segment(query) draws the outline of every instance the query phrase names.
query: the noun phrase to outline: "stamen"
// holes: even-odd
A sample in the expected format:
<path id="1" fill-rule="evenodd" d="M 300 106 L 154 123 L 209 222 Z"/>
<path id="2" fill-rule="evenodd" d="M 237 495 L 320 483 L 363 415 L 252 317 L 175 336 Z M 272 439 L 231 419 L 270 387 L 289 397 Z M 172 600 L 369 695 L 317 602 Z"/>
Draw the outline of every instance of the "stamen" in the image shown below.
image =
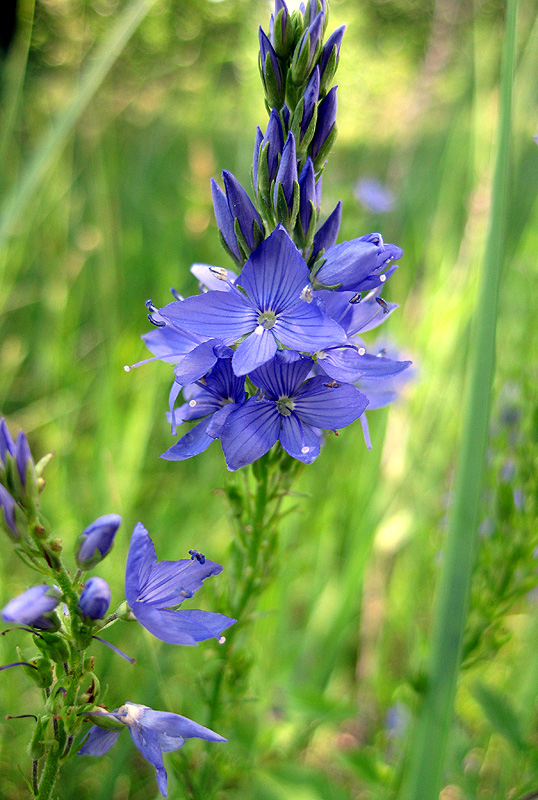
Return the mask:
<path id="1" fill-rule="evenodd" d="M 366 354 L 366 351 L 364 347 L 360 347 L 358 350 L 358 354 L 362 356 Z"/>
<path id="2" fill-rule="evenodd" d="M 350 300 L 349 302 L 352 304 L 359 304 L 362 298 L 362 294 L 359 292 L 353 296 Z"/>
<path id="3" fill-rule="evenodd" d="M 226 642 L 226 637 L 224 636 L 220 636 L 218 640 L 218 644 L 222 645 L 223 644 Z"/>
<path id="4" fill-rule="evenodd" d="M 381 282 L 385 282 L 387 278 L 387 277 L 385 274 L 381 274 L 379 277 L 379 278 Z"/>
<path id="5" fill-rule="evenodd" d="M 136 664 L 136 659 L 130 657 L 118 648 L 113 645 L 109 642 L 97 636 L 92 636 L 92 638 L 99 641 L 111 649 L 126 660 L 132 664 Z"/>
<path id="6" fill-rule="evenodd" d="M 197 405 L 197 401 L 193 399 L 189 401 L 189 405 L 192 409 L 193 408 Z"/>
<path id="7" fill-rule="evenodd" d="M 183 296 L 179 294 L 179 292 L 173 287 L 171 287 L 170 291 L 175 300 L 179 301 L 183 301 Z"/>
<path id="8" fill-rule="evenodd" d="M 383 309 L 383 314 L 387 314 L 389 313 L 389 309 L 388 305 L 385 300 L 380 297 L 376 297 L 375 300 L 378 305 Z"/>
<path id="9" fill-rule="evenodd" d="M 157 311 L 157 309 L 150 298 L 145 303 L 146 308 L 152 313 L 158 312 Z"/>
<path id="10" fill-rule="evenodd" d="M 311 303 L 313 298 L 313 288 L 311 282 L 305 286 L 300 295 L 300 299 L 307 302 L 307 303 Z"/>
<path id="11" fill-rule="evenodd" d="M 148 319 L 155 327 L 159 327 L 159 328 L 167 326 L 165 325 L 167 324 L 163 321 L 158 321 L 153 318 L 152 313 L 151 313 L 147 315 Z"/>
<path id="12" fill-rule="evenodd" d="M 35 715 L 31 714 L 22 714 L 20 715 L 6 715 L 5 719 L 12 720 L 10 719 L 14 719 L 33 718 L 37 723 L 37 718 Z"/>
<path id="13" fill-rule="evenodd" d="M 307 454 L 310 450 L 310 447 L 306 446 L 303 446 L 301 449 L 301 453 L 303 454 Z"/>
<path id="14" fill-rule="evenodd" d="M 192 598 L 195 594 L 191 591 L 182 587 L 181 587 L 179 591 L 179 594 L 188 599 Z"/>
<path id="15" fill-rule="evenodd" d="M 220 280 L 225 282 L 229 282 L 227 271 L 225 268 L 220 267 L 210 266 L 209 270 L 214 276 Z"/>
<path id="16" fill-rule="evenodd" d="M 327 388 L 339 388 L 341 384 L 336 381 L 337 380 L 333 380 L 323 385 Z"/>
<path id="17" fill-rule="evenodd" d="M 205 558 L 204 554 L 201 553 L 195 550 L 189 550 L 189 555 L 191 556 L 191 560 L 197 560 L 200 564 L 204 564 L 206 559 Z"/>
<path id="18" fill-rule="evenodd" d="M 14 662 L 14 663 L 2 666 L 0 666 L 0 671 L 8 669 L 12 667 L 21 666 L 25 666 L 30 667 L 36 670 L 38 669 L 37 666 L 27 662 Z"/>

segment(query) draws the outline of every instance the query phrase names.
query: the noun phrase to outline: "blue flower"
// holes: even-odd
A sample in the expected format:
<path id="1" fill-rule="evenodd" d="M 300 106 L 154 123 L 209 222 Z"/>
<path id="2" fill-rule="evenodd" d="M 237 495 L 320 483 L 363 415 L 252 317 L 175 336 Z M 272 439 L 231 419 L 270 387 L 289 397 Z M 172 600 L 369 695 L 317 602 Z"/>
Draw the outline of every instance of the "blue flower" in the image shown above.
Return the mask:
<path id="1" fill-rule="evenodd" d="M 185 392 L 187 401 L 184 405 L 172 411 L 174 425 L 176 421 L 187 422 L 193 420 L 201 420 L 174 445 L 165 452 L 161 457 L 167 460 L 183 460 L 199 454 L 207 449 L 214 439 L 218 438 L 229 413 L 246 399 L 244 378 L 238 378 L 232 370 L 231 359 L 233 353 L 230 349 L 230 357 L 220 359 L 202 381 L 197 382 L 190 392 Z"/>
<path id="2" fill-rule="evenodd" d="M 2 611 L 2 617 L 6 622 L 15 623 L 45 630 L 50 630 L 58 628 L 53 617 L 49 616 L 59 603 L 62 595 L 61 590 L 56 586 L 43 584 L 31 587 L 20 595 L 10 601 Z"/>
<path id="3" fill-rule="evenodd" d="M 16 447 L 8 428 L 4 418 L 0 419 L 0 459 L 5 467 L 6 463 L 6 456 L 9 455 L 15 459 Z"/>
<path id="4" fill-rule="evenodd" d="M 98 518 L 87 527 L 80 535 L 76 544 L 75 560 L 79 568 L 86 570 L 91 569 L 103 560 L 103 558 L 111 551 L 116 533 L 121 523 L 121 517 L 116 514 L 108 514 Z"/>
<path id="5" fill-rule="evenodd" d="M 352 291 L 358 293 L 376 288 L 384 283 L 393 273 L 399 265 L 393 265 L 389 267 L 389 263 L 400 258 L 404 252 L 400 248 L 392 244 L 385 244 L 380 233 L 373 233 L 330 247 L 323 255 L 323 261 L 320 268 L 316 271 L 315 278 L 316 283 L 328 286 L 338 286 L 339 291 Z"/>
<path id="6" fill-rule="evenodd" d="M 320 438 L 318 429 L 337 429 L 347 426 L 363 413 L 369 401 L 356 386 L 338 383 L 319 376 L 304 381 L 314 364 L 312 359 L 287 351 L 281 351 L 267 364 L 252 372 L 249 377 L 261 391 L 229 415 L 221 434 L 221 442 L 227 465 L 230 470 L 235 470 L 254 461 L 264 455 L 278 440 L 290 456 L 306 463 L 313 462 L 320 452 Z"/>
<path id="7" fill-rule="evenodd" d="M 198 558 L 157 562 L 154 546 L 145 527 L 139 522 L 135 527 L 131 539 L 127 561 L 125 583 L 125 591 L 127 602 L 132 612 L 141 625 L 162 641 L 177 644 L 193 645 L 212 637 L 219 638 L 222 631 L 232 625 L 236 620 L 217 613 L 194 610 L 174 610 L 198 590 L 208 576 L 219 574 L 223 567 L 206 559 L 203 564 Z"/>
<path id="8" fill-rule="evenodd" d="M 170 712 L 156 711 L 144 705 L 128 702 L 113 712 L 97 712 L 89 716 L 96 719 L 101 716 L 119 724 L 119 729 L 112 729 L 95 725 L 90 729 L 89 736 L 77 754 L 98 756 L 106 754 L 116 742 L 122 730 L 122 725 L 127 727 L 135 745 L 147 761 L 155 767 L 159 789 L 163 797 L 167 796 L 167 775 L 163 761 L 163 753 L 176 750 L 183 746 L 185 739 L 197 738 L 215 742 L 226 742 L 227 740 L 213 731 L 185 717 Z"/>
<path id="9" fill-rule="evenodd" d="M 244 375 L 270 360 L 276 352 L 279 343 L 285 347 L 309 353 L 345 340 L 345 335 L 342 329 L 316 306 L 301 299 L 302 290 L 309 284 L 310 276 L 306 263 L 284 228 L 280 226 L 251 254 L 231 292 L 210 292 L 165 306 L 159 313 L 173 327 L 184 328 L 208 338 L 218 338 L 228 345 L 240 340 L 233 355 L 232 366 L 236 375 Z"/>
<path id="10" fill-rule="evenodd" d="M 264 228 L 262 220 L 245 190 L 232 173 L 225 170 L 222 173 L 225 189 L 225 195 L 213 178 L 211 182 L 211 186 L 216 222 L 225 244 L 231 254 L 238 263 L 242 264 L 244 260 L 244 246 L 251 253 L 263 237 Z M 238 239 L 238 233 L 241 234 L 244 244 L 242 249 L 241 243 Z"/>
<path id="11" fill-rule="evenodd" d="M 87 581 L 79 599 L 78 607 L 84 616 L 94 619 L 100 619 L 104 617 L 107 612 L 110 605 L 111 593 L 110 587 L 106 580 L 98 576 L 94 576 Z"/>

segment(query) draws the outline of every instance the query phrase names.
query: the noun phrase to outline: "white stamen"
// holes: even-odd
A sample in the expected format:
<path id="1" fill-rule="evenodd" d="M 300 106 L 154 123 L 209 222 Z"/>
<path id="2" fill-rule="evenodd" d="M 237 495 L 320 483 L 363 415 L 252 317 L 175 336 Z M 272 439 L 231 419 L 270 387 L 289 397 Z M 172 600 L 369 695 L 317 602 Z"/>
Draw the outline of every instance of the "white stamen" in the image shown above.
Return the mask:
<path id="1" fill-rule="evenodd" d="M 362 347 L 358 349 L 359 356 L 360 354 L 361 356 L 365 355 L 366 351 L 364 347 Z"/>
<path id="2" fill-rule="evenodd" d="M 301 453 L 303 454 L 307 454 L 310 450 L 310 447 L 306 446 L 303 446 L 301 449 Z"/>
<path id="3" fill-rule="evenodd" d="M 129 365 L 125 365 L 124 367 L 124 371 L 128 373 L 129 372 L 131 371 L 131 367 Z"/>
<path id="4" fill-rule="evenodd" d="M 189 405 L 192 409 L 193 408 L 197 405 L 197 401 L 193 399 L 189 401 Z"/>
<path id="5" fill-rule="evenodd" d="M 218 643 L 221 645 L 225 643 L 226 641 L 226 637 L 222 636 L 218 639 Z"/>
<path id="6" fill-rule="evenodd" d="M 227 271 L 225 268 L 210 266 L 209 271 L 216 277 L 220 280 L 224 281 L 228 281 Z"/>
<path id="7" fill-rule="evenodd" d="M 262 325 L 259 325 L 255 328 L 254 333 L 258 335 L 262 335 L 264 331 L 264 329 Z"/>
<path id="8" fill-rule="evenodd" d="M 381 282 L 385 282 L 386 280 L 387 279 L 385 274 L 381 274 L 379 278 Z"/>

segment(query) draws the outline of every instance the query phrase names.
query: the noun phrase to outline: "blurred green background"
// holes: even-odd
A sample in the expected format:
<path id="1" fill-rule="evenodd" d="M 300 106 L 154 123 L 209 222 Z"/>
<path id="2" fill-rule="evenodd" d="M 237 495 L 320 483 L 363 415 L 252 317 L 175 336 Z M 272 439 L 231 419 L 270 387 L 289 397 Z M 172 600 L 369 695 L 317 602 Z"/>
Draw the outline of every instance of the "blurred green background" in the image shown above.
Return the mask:
<path id="1" fill-rule="evenodd" d="M 251 686 L 222 733 L 231 741 L 217 756 L 225 797 L 312 800 L 393 797 L 418 697 L 459 432 L 469 333 L 489 211 L 503 10 L 500 0 L 332 0 L 329 30 L 347 24 L 338 74 L 339 137 L 324 177 L 324 213 L 343 200 L 342 240 L 376 230 L 405 250 L 385 297 L 401 305 L 382 333 L 416 364 L 415 378 L 393 409 L 369 414 L 374 446 L 368 453 L 358 425 L 329 440 L 318 462 L 300 474 L 296 511 L 283 524 L 278 574 L 265 596 L 251 636 Z M 181 558 L 193 546 L 225 565 L 231 530 L 221 488 L 228 478 L 219 445 L 187 463 L 167 463 L 157 458 L 172 442 L 165 417 L 171 369 L 160 362 L 126 373 L 122 367 L 146 356 L 139 336 L 148 329 L 144 300 L 168 303 L 170 286 L 189 294 L 198 288 L 188 269 L 194 261 L 231 267 L 219 245 L 208 181 L 226 167 L 248 187 L 255 127 L 267 123 L 257 67 L 257 27 L 267 28 L 271 5 L 261 0 L 136 0 L 20 0 L 18 37 L 1 64 L 0 125 L 0 408 L 14 433 L 24 427 L 36 457 L 54 449 L 42 509 L 66 547 L 95 516 L 116 511 L 124 517 L 113 554 L 97 570 L 113 587 L 113 602 L 123 599 L 123 572 L 130 532 L 141 519 L 154 538 L 159 558 Z M 537 196 L 538 3 L 520 1 L 507 245 L 498 334 L 498 361 L 486 481 L 468 635 L 468 666 L 461 679 L 442 800 L 515 797 L 538 786 L 536 695 L 538 691 L 538 626 L 534 586 L 538 457 Z M 128 700 L 183 714 L 201 722 L 201 691 L 214 654 L 209 642 L 195 649 L 163 646 L 135 624 L 113 627 L 109 639 L 138 659 L 134 668 L 95 643 L 94 652 L 112 708 Z M 108 757 L 73 759 L 57 788 L 58 798 L 140 800 L 158 796 L 153 772 L 125 736 Z M 27 796 L 17 765 L 28 772 L 29 720 L 9 720 L 0 725 L 2 797 L 11 800 Z M 31 713 L 39 697 L 14 670 L 1 674 L 0 707 L 3 714 Z M 376 215 L 360 204 L 353 189 L 363 177 L 378 178 L 397 200 L 391 212 Z M 1 605 L 32 581 L 5 541 L 0 578 Z M 191 741 L 183 751 L 167 756 L 172 797 L 188 797 L 174 771 L 195 769 L 209 756 Z M 31 651 L 21 632 L 0 639 L 0 664 L 12 662 L 15 643 Z M 204 607 L 211 607 L 216 588 L 207 586 Z"/>

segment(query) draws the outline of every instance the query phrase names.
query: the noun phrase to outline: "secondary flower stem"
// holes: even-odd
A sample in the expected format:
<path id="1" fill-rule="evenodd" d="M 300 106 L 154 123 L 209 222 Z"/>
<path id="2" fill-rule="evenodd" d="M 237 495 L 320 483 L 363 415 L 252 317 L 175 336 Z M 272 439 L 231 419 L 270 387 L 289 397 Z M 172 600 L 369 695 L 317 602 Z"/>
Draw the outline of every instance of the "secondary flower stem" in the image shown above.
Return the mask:
<path id="1" fill-rule="evenodd" d="M 39 786 L 39 790 L 35 800 L 49 800 L 57 778 L 59 769 L 59 753 L 58 744 L 55 740 L 51 745 L 48 753 L 46 759 Z"/>

